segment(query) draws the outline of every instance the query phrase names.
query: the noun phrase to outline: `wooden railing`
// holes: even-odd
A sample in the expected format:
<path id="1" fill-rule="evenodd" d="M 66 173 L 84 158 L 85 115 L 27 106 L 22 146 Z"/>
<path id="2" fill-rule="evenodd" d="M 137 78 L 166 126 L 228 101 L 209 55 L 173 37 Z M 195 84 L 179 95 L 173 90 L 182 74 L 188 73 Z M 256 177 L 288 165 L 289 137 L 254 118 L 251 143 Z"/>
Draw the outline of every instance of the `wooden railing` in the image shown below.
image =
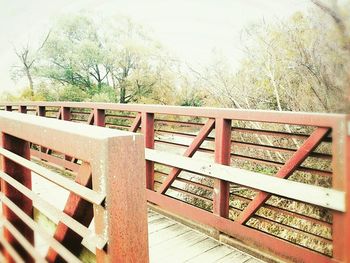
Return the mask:
<path id="1" fill-rule="evenodd" d="M 39 117 L 7 112 L 0 112 L 0 125 L 2 146 L 0 148 L 0 154 L 2 158 L 2 168 L 0 172 L 1 184 L 0 198 L 2 206 L 0 217 L 1 226 L 0 239 L 1 258 L 6 262 L 81 262 L 79 256 L 83 245 L 96 255 L 96 262 L 148 262 L 147 215 L 145 185 L 142 175 L 144 171 L 144 159 L 143 136 L 127 132 L 106 129 Z M 43 166 L 41 162 L 33 162 L 31 153 L 36 152 L 37 145 L 80 159 L 74 181 Z M 56 204 L 48 201 L 32 189 L 32 179 L 42 178 L 52 184 L 46 191 L 54 195 L 57 188 L 64 188 L 68 193 L 63 212 Z M 36 215 L 42 214 L 54 223 L 53 236 L 46 226 L 37 221 L 34 216 L 34 210 Z M 38 238 L 43 238 L 49 249 L 38 249 Z M 55 201 L 61 200 L 64 196 L 56 196 Z"/>
<path id="2" fill-rule="evenodd" d="M 146 105 L 126 105 L 103 103 L 89 103 L 36 102 L 2 104 L 3 109 L 72 121 L 143 133 L 145 142 L 147 200 L 166 210 L 214 228 L 247 246 L 252 247 L 289 261 L 300 262 L 350 262 L 350 254 L 347 249 L 350 245 L 350 153 L 349 116 L 344 114 L 323 114 L 205 108 Z M 40 151 L 32 151 L 36 156 L 54 163 L 60 164 L 73 171 L 80 168 L 79 158 L 42 147 Z"/>

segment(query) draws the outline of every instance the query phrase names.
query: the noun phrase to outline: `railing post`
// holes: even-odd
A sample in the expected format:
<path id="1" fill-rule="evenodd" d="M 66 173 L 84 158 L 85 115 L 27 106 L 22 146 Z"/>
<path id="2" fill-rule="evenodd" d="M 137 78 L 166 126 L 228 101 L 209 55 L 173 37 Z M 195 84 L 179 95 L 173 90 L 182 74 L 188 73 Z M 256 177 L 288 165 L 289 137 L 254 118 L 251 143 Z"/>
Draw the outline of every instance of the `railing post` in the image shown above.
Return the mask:
<path id="1" fill-rule="evenodd" d="M 68 107 L 66 107 L 62 106 L 61 109 L 61 119 L 66 121 L 70 121 L 71 119 L 71 109 Z M 72 161 L 73 158 L 71 156 L 65 155 L 65 160 L 70 161 Z"/>
<path id="2" fill-rule="evenodd" d="M 65 120 L 70 121 L 71 119 L 71 111 L 69 107 L 66 107 L 62 106 L 61 109 L 62 116 L 62 120 Z"/>
<path id="3" fill-rule="evenodd" d="M 142 112 L 141 131 L 144 136 L 145 143 L 145 147 L 151 149 L 155 148 L 154 147 L 154 114 L 152 113 Z M 152 190 L 154 189 L 154 162 L 150 161 L 146 161 L 146 188 Z"/>
<path id="4" fill-rule="evenodd" d="M 98 109 L 94 108 L 93 110 L 94 116 L 94 124 L 95 126 L 99 126 L 104 127 L 105 125 L 105 110 L 103 109 Z"/>
<path id="5" fill-rule="evenodd" d="M 19 106 L 19 112 L 22 113 L 26 114 L 27 112 L 27 106 L 21 106 L 23 105 Z"/>
<path id="6" fill-rule="evenodd" d="M 108 237 L 107 251 L 101 250 L 96 250 L 97 262 L 134 262 L 149 263 L 148 240 L 147 205 L 144 176 L 145 170 L 144 141 L 142 136 L 138 134 L 131 134 L 128 136 L 122 136 L 109 139 L 107 150 L 100 154 L 102 160 L 106 162 L 94 161 L 98 165 L 92 166 L 93 189 L 99 191 L 105 181 L 106 193 L 105 205 L 107 212 L 107 228 L 103 226 L 104 218 L 103 213 L 100 213 L 99 207 L 94 206 L 94 218 L 96 233 L 106 233 Z M 101 178 L 102 173 L 106 178 Z"/>
<path id="7" fill-rule="evenodd" d="M 31 171 L 7 158 L 3 157 L 2 160 L 2 171 L 7 174 L 31 190 Z M 33 219 L 33 210 L 32 201 L 25 196 L 20 192 L 3 180 L 1 180 L 1 192 Z M 29 143 L 25 141 L 7 134 L 2 133 L 2 147 L 10 151 L 27 159 L 30 159 L 30 152 Z M 34 244 L 34 234 L 31 228 L 21 221 L 19 217 L 9 209 L 6 205 L 2 204 L 2 207 L 4 218 L 14 225 L 31 244 Z M 33 259 L 8 230 L 4 226 L 4 236 L 5 238 L 25 261 L 26 262 L 34 262 Z M 14 262 L 10 255 L 4 250 L 3 253 L 8 262 Z"/>
<path id="8" fill-rule="evenodd" d="M 230 165 L 231 153 L 231 120 L 227 119 L 217 118 L 215 125 L 215 162 L 221 164 L 226 165 Z M 222 217 L 228 218 L 229 214 L 229 183 L 222 180 L 216 179 L 214 180 L 213 203 L 213 213 Z"/>
<path id="9" fill-rule="evenodd" d="M 46 115 L 46 107 L 44 106 L 38 106 L 37 109 L 37 115 L 40 116 L 45 117 Z"/>
<path id="10" fill-rule="evenodd" d="M 47 116 L 46 115 L 46 107 L 44 106 L 38 106 L 37 109 L 37 115 L 43 117 Z M 45 153 L 47 152 L 47 148 L 42 146 L 40 147 L 40 151 Z"/>
<path id="11" fill-rule="evenodd" d="M 350 255 L 349 251 L 350 243 L 350 117 L 348 114 L 344 121 L 339 122 L 336 127 L 333 127 L 332 134 L 333 139 L 332 160 L 333 176 L 332 180 L 334 189 L 346 192 L 346 209 L 345 213 L 334 211 L 333 214 L 332 234 L 333 238 L 333 257 L 340 262 L 350 262 Z"/>

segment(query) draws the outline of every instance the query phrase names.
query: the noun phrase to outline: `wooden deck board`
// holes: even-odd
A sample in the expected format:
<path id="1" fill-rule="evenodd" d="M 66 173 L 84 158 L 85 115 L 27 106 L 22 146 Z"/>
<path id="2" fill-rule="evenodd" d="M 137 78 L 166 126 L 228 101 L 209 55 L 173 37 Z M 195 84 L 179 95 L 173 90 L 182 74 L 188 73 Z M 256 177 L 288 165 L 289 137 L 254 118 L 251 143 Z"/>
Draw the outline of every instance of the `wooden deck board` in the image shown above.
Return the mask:
<path id="1" fill-rule="evenodd" d="M 218 246 L 206 251 L 203 253 L 193 258 L 188 261 L 190 263 L 201 263 L 205 262 L 207 263 L 211 263 L 215 262 L 220 259 L 231 253 L 232 253 L 232 248 L 229 247 L 225 245 L 219 243 Z"/>
<path id="2" fill-rule="evenodd" d="M 179 263 L 183 262 L 196 263 L 213 262 L 224 263 L 228 262 L 241 263 L 262 263 L 262 261 L 251 256 L 232 247 L 223 244 L 218 241 L 211 238 L 202 233 L 200 233 L 165 216 L 150 210 L 148 219 L 149 225 L 149 236 L 150 258 L 150 263 L 163 262 L 168 262 Z"/>

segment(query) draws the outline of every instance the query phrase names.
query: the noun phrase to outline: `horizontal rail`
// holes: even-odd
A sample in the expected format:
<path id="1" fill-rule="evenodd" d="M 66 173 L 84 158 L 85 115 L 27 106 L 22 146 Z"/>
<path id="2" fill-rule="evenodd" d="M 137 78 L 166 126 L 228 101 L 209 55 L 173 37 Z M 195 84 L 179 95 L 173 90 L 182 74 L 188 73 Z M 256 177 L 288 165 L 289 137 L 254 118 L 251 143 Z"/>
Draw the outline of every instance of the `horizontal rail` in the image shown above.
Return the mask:
<path id="1" fill-rule="evenodd" d="M 7 220 L 3 217 L 0 217 L 0 221 L 19 242 L 26 251 L 30 253 L 30 254 L 35 260 L 35 262 L 42 263 L 47 263 L 47 262 L 34 247 L 33 245 L 29 243 L 27 239 Z"/>
<path id="2" fill-rule="evenodd" d="M 73 254 L 66 248 L 62 245 L 55 239 L 41 226 L 26 214 L 16 205 L 2 193 L 0 193 L 0 200 L 16 214 L 24 222 L 34 231 L 44 237 L 47 243 L 57 251 L 62 257 L 64 259 L 68 262 L 76 263 L 80 263 L 81 261 Z"/>
<path id="3" fill-rule="evenodd" d="M 246 186 L 266 192 L 304 202 L 339 211 L 344 212 L 346 211 L 345 202 L 345 193 L 337 190 L 314 186 L 288 180 L 286 180 L 241 169 L 198 160 L 194 160 L 191 158 L 149 149 L 146 149 L 146 159 L 152 161 L 163 164 L 206 175 L 210 177 Z"/>
<path id="4" fill-rule="evenodd" d="M 93 233 L 86 227 L 71 217 L 61 211 L 54 206 L 44 200 L 27 188 L 5 173 L 0 172 L 0 177 L 12 186 L 34 202 L 34 206 L 43 213 L 49 218 L 53 221 L 57 223 L 61 221 L 65 224 L 75 232 L 81 236 L 81 237 L 86 238 L 89 245 L 90 250 L 95 250 L 96 246 L 99 249 L 103 249 L 107 242 L 108 241 L 102 238 L 103 237 L 98 236 Z"/>
<path id="5" fill-rule="evenodd" d="M 299 125 L 324 126 L 331 126 L 340 120 L 344 120 L 346 115 L 342 114 L 328 114 L 297 112 L 282 112 L 262 110 L 246 110 L 221 108 L 199 107 L 168 106 L 156 105 L 128 104 L 103 103 L 75 102 L 15 102 L 7 103 L 0 103 L 0 106 L 5 106 L 9 105 L 18 106 L 36 106 L 59 107 L 84 108 L 92 108 L 110 110 L 128 111 L 135 112 L 146 112 L 156 114 L 162 114 L 179 115 L 200 117 L 213 118 L 220 118 L 261 122 L 267 122 L 289 124 Z"/>
<path id="6" fill-rule="evenodd" d="M 7 241 L 4 237 L 0 235 L 0 243 L 7 251 L 15 261 L 17 263 L 25 263 L 25 262 L 22 258 L 17 252 Z"/>
<path id="7" fill-rule="evenodd" d="M 105 194 L 102 194 L 94 191 L 76 183 L 73 181 L 47 169 L 24 158 L 13 153 L 1 147 L 0 148 L 0 154 L 25 167 L 29 169 L 44 178 L 62 187 L 67 190 L 76 194 L 86 200 L 94 204 L 99 205 L 103 202 L 105 198 Z"/>

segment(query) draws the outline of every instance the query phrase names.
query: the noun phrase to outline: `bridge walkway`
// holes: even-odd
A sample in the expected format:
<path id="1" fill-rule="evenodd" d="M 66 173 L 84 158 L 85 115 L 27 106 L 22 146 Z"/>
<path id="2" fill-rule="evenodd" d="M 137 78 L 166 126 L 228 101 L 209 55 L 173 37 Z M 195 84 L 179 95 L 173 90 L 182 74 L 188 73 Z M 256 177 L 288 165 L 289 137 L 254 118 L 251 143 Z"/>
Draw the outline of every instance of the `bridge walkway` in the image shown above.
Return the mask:
<path id="1" fill-rule="evenodd" d="M 262 261 L 255 258 L 246 253 L 232 247 L 226 245 L 208 236 L 163 215 L 149 209 L 148 212 L 148 222 L 150 263 L 156 263 L 171 262 L 176 263 L 189 262 L 208 263 L 215 262 L 222 263 L 226 262 L 241 263 L 262 263 Z M 47 201 L 58 208 L 63 210 L 65 204 L 68 197 L 69 192 L 57 186 L 38 176 L 33 176 L 33 191 Z M 36 247 L 44 256 L 48 248 L 47 242 L 39 237 L 36 240 Z M 39 221 L 47 223 L 45 218 L 38 218 Z M 84 257 L 89 261 L 92 260 L 88 257 Z"/>
<path id="2" fill-rule="evenodd" d="M 211 238 L 206 235 L 167 217 L 151 210 L 149 210 L 148 215 L 150 258 L 150 263 L 171 262 L 178 263 L 182 262 L 197 263 L 211 263 L 216 262 L 224 263 L 228 262 L 239 263 L 262 263 L 262 261 L 255 258 L 250 255 L 239 250 L 221 243 Z"/>

